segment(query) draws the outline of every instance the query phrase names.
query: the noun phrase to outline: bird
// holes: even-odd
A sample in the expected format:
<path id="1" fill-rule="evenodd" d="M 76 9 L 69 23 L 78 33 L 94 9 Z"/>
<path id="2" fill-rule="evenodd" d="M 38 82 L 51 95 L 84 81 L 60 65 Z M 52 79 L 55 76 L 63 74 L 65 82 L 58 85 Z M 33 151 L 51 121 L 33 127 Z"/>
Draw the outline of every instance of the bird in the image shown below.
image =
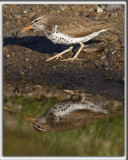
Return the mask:
<path id="1" fill-rule="evenodd" d="M 32 123 L 34 128 L 37 132 L 44 133 L 51 131 L 63 131 L 75 129 L 85 126 L 91 123 L 101 119 L 108 118 L 119 115 L 124 114 L 123 100 L 122 102 L 115 100 L 111 99 L 111 100 L 100 95 L 88 94 L 83 90 L 64 90 L 65 93 L 69 93 L 67 94 L 71 96 L 68 96 L 63 99 L 56 102 L 50 106 L 48 108 L 44 113 L 44 114 L 36 118 L 34 118 L 29 115 L 29 116 L 24 112 L 21 113 L 18 109 L 18 111 L 6 106 L 3 107 L 4 110 L 12 114 L 20 115 L 20 118 L 28 121 Z"/>
<path id="2" fill-rule="evenodd" d="M 110 101 L 110 105 L 108 102 L 108 100 L 103 97 L 98 95 L 84 94 L 83 93 L 78 95 L 78 94 L 75 93 L 74 95 L 73 93 L 69 99 L 62 100 L 57 102 L 53 104 L 46 110 L 44 114 L 39 117 L 36 118 L 28 117 L 27 120 L 28 121 L 32 123 L 34 128 L 37 132 L 44 133 L 51 131 L 63 131 L 75 129 L 85 126 L 97 120 L 107 118 L 113 117 L 114 115 L 121 114 L 118 110 L 120 107 L 120 103 L 114 103 L 114 101 Z M 111 106 L 115 106 L 116 104 L 116 110 L 112 108 L 114 107 Z"/>
<path id="3" fill-rule="evenodd" d="M 60 60 L 63 61 L 73 61 L 79 58 L 77 57 L 85 46 L 84 43 L 87 42 L 93 38 L 97 36 L 101 33 L 110 30 L 108 29 L 114 25 L 114 23 L 110 22 L 106 22 L 94 20 L 88 18 L 81 15 L 77 15 L 73 13 L 61 13 L 59 14 L 55 14 L 51 15 L 43 14 L 41 17 L 37 18 L 31 22 L 24 28 L 19 32 L 22 33 L 23 33 L 30 29 L 35 29 L 39 31 L 43 32 L 44 36 L 48 38 L 50 40 L 55 44 L 65 45 L 69 45 L 70 46 L 69 48 L 54 56 L 46 59 L 46 61 L 50 61 L 54 59 L 62 58 L 62 55 L 73 50 L 73 45 L 76 44 L 80 44 L 80 48 L 72 58 L 64 59 Z"/>
<path id="4" fill-rule="evenodd" d="M 107 117 L 109 117 L 108 111 L 105 109 L 103 109 L 99 106 L 92 103 L 88 101 L 83 102 L 79 102 L 68 101 L 65 103 L 63 102 L 59 102 L 51 106 L 44 114 L 44 115 L 37 118 L 36 119 L 32 118 L 27 118 L 28 121 L 32 122 L 34 129 L 39 132 L 42 133 L 50 131 L 62 131 L 76 129 L 80 127 L 84 126 L 96 120 L 101 119 Z"/>

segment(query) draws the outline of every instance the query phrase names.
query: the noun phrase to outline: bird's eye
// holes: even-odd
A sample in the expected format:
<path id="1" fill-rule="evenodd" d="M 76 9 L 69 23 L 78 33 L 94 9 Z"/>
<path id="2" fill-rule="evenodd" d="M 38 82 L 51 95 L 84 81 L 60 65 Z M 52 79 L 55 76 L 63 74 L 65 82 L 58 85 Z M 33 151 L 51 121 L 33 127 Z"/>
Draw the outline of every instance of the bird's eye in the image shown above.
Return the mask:
<path id="1" fill-rule="evenodd" d="M 35 22 L 38 22 L 38 20 L 35 20 Z"/>
<path id="2" fill-rule="evenodd" d="M 39 124 L 37 127 L 40 128 Z"/>

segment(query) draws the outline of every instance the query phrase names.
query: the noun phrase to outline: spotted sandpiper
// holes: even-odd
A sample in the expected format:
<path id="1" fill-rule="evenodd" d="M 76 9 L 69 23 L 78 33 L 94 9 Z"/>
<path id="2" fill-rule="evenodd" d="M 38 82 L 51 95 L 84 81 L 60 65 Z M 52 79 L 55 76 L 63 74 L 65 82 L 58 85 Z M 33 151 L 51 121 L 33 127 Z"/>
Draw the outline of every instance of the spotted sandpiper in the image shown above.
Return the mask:
<path id="1" fill-rule="evenodd" d="M 49 108 L 47 110 L 44 114 L 44 115 L 40 117 L 35 119 L 33 118 L 27 118 L 27 120 L 33 123 L 33 126 L 35 130 L 41 133 L 54 130 L 58 130 L 58 131 L 75 129 L 86 125 L 99 119 L 106 118 L 110 117 L 110 115 L 112 116 L 109 111 L 107 107 L 106 109 L 106 103 L 104 99 L 103 102 L 104 100 L 103 104 L 98 102 L 98 98 L 92 95 L 91 97 L 87 95 L 85 96 L 87 97 L 79 96 L 74 99 L 72 95 L 69 100 L 66 100 L 60 101 L 54 104 Z"/>
<path id="2" fill-rule="evenodd" d="M 54 59 L 58 59 L 60 57 L 64 54 L 71 51 L 73 48 L 72 44 L 80 44 L 80 48 L 79 49 L 73 58 L 71 58 L 63 60 L 62 61 L 76 60 L 79 54 L 84 47 L 84 42 L 86 42 L 97 36 L 101 33 L 106 31 L 110 28 L 109 27 L 113 26 L 113 23 L 107 22 L 97 21 L 89 19 L 83 16 L 72 14 L 60 13 L 62 14 L 47 15 L 43 15 L 40 17 L 34 20 L 28 25 L 19 32 L 23 32 L 22 33 L 32 28 L 43 32 L 44 35 L 53 42 L 53 43 L 58 44 L 70 45 L 70 47 L 66 50 L 52 57 L 47 59 L 46 61 L 50 61 Z"/>

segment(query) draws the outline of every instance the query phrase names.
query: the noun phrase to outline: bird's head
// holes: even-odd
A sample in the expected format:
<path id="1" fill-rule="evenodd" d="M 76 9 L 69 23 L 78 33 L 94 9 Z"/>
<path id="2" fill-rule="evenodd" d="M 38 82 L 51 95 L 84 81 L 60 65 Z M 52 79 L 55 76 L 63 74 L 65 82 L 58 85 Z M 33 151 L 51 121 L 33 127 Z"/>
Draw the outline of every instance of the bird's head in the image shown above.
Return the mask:
<path id="1" fill-rule="evenodd" d="M 41 133 L 43 133 L 49 131 L 50 129 L 47 123 L 46 124 L 46 119 L 44 117 L 40 117 L 36 119 L 32 118 L 27 118 L 28 121 L 32 123 L 35 130 Z"/>
<path id="2" fill-rule="evenodd" d="M 46 24 L 47 20 L 45 17 L 46 16 L 41 16 L 43 17 L 40 17 L 34 20 L 19 32 L 23 33 L 30 29 L 35 29 L 40 31 L 44 31 L 44 24 Z"/>

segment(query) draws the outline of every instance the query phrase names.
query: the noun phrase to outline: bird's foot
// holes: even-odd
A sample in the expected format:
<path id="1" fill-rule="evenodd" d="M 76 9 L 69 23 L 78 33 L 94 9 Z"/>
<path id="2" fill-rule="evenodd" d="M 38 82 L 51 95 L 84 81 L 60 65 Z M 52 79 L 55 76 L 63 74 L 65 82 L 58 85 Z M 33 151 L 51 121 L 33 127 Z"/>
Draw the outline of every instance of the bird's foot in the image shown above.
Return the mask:
<path id="1" fill-rule="evenodd" d="M 56 59 L 57 60 L 60 56 L 62 59 L 62 55 L 72 50 L 73 48 L 73 46 L 69 46 L 71 47 L 66 50 L 52 57 L 47 59 L 46 61 L 50 61 L 54 59 Z"/>
<path id="2" fill-rule="evenodd" d="M 60 61 L 70 61 L 81 60 L 85 60 L 83 59 L 78 59 L 77 57 L 75 58 L 70 58 L 62 60 Z"/>
<path id="3" fill-rule="evenodd" d="M 47 59 L 46 60 L 46 61 L 50 61 L 54 59 L 56 60 L 60 57 L 61 58 L 63 57 L 60 55 L 56 55 Z"/>

